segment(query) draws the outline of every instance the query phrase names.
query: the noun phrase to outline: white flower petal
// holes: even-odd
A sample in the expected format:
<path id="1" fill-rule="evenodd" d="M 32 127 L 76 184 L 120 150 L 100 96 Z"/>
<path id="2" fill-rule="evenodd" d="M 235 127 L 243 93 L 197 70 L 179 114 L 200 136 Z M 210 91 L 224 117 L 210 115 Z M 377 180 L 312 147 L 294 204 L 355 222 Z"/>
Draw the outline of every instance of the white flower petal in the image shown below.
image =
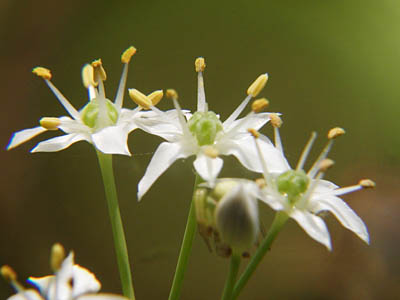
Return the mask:
<path id="1" fill-rule="evenodd" d="M 254 172 L 263 173 L 262 167 L 253 138 L 250 134 L 246 137 L 239 140 L 241 141 L 227 141 L 223 143 L 222 142 L 216 145 L 217 148 L 220 154 L 229 155 L 233 155 L 240 161 L 242 165 Z M 277 172 L 282 173 L 290 169 L 288 163 L 282 153 L 271 144 L 273 143 L 268 143 L 262 140 L 258 140 L 265 161 L 269 172 Z"/>
<path id="2" fill-rule="evenodd" d="M 338 186 L 332 182 L 325 180 L 319 179 L 318 184 L 315 188 L 314 193 L 319 194 L 327 193 L 331 194 L 333 190 L 338 188 Z"/>
<path id="3" fill-rule="evenodd" d="M 41 296 L 36 290 L 32 289 L 29 289 L 22 291 L 8 298 L 7 300 L 45 300 Z"/>
<path id="4" fill-rule="evenodd" d="M 44 141 L 35 146 L 36 147 L 31 150 L 32 153 L 37 152 L 54 152 L 62 150 L 68 147 L 72 144 L 79 141 L 84 140 L 89 141 L 88 137 L 82 134 L 78 133 L 74 134 L 68 134 L 60 136 L 47 140 Z"/>
<path id="5" fill-rule="evenodd" d="M 77 298 L 76 300 L 129 300 L 129 299 L 123 296 L 119 295 L 104 293 L 99 293 L 101 294 L 97 294 L 83 295 Z"/>
<path id="6" fill-rule="evenodd" d="M 88 270 L 87 269 L 75 264 L 73 267 L 73 286 L 72 297 L 74 298 L 79 296 L 80 295 L 88 293 L 95 293 L 99 291 L 101 287 L 101 286 L 100 282 L 96 279 L 95 275 Z"/>
<path id="7" fill-rule="evenodd" d="M 332 250 L 330 236 L 327 228 L 325 223 L 321 218 L 310 213 L 306 211 L 302 211 L 295 209 L 290 213 L 290 217 L 296 220 L 296 221 L 305 231 L 312 238 L 326 246 L 330 251 Z"/>
<path id="8" fill-rule="evenodd" d="M 42 133 L 48 130 L 40 126 L 36 127 L 22 130 L 14 133 L 6 149 L 9 150 L 16 147 L 25 142 Z"/>
<path id="9" fill-rule="evenodd" d="M 258 130 L 267 123 L 270 119 L 269 117 L 270 113 L 257 113 L 257 114 L 236 120 L 234 122 L 230 123 L 223 123 L 224 131 L 228 132 L 244 119 L 246 119 L 247 120 L 243 122 L 238 130 L 239 133 L 243 133 L 248 135 L 248 129 L 251 128 Z"/>
<path id="10" fill-rule="evenodd" d="M 38 277 L 29 277 L 27 281 L 33 285 L 39 290 L 41 294 L 45 296 L 47 295 L 52 284 L 54 283 L 55 277 L 54 275 L 48 275 L 50 276 Z"/>
<path id="11" fill-rule="evenodd" d="M 221 170 L 223 165 L 223 161 L 220 157 L 212 158 L 203 154 L 199 154 L 193 164 L 197 172 L 203 179 L 204 180 L 211 183 L 211 184 L 214 182 Z"/>
<path id="12" fill-rule="evenodd" d="M 155 152 L 149 164 L 143 177 L 140 181 L 138 185 L 138 200 L 140 201 L 143 196 L 163 172 L 174 163 L 177 159 L 187 157 L 192 153 L 185 153 L 179 143 L 174 143 L 162 142 L 159 146 Z"/>
<path id="13" fill-rule="evenodd" d="M 257 197 L 258 198 L 262 201 L 268 205 L 273 209 L 277 211 L 284 210 L 285 210 L 285 207 L 284 202 L 286 201 L 285 197 L 276 192 L 272 189 L 267 188 L 266 186 L 259 194 Z"/>
<path id="14" fill-rule="evenodd" d="M 359 237 L 369 245 L 369 236 L 368 231 L 366 226 L 359 216 L 341 199 L 339 197 L 323 195 L 319 196 L 313 196 L 311 201 L 316 203 L 315 207 L 314 212 L 326 211 L 330 211 L 339 221 L 343 226 L 352 231 Z"/>
<path id="15" fill-rule="evenodd" d="M 129 133 L 130 132 L 128 127 L 124 128 L 124 126 L 109 126 L 99 131 L 92 135 L 93 143 L 97 149 L 104 153 L 109 154 L 119 154 L 126 155 L 130 156 L 131 154 L 128 148 L 127 142 Z"/>

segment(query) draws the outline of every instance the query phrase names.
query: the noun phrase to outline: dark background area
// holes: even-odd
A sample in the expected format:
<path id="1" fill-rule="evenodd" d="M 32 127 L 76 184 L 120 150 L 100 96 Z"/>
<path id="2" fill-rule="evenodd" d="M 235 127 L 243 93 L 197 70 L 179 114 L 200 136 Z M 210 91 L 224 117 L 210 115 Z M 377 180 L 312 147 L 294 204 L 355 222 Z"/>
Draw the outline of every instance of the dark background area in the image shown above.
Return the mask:
<path id="1" fill-rule="evenodd" d="M 400 140 L 399 136 L 400 88 L 398 83 L 400 66 L 400 3 L 396 1 L 182 1 L 21 1 L 1 0 L 0 5 L 0 51 L 2 108 L 0 112 L 1 127 L 0 234 L 0 265 L 9 264 L 18 272 L 21 282 L 29 276 L 49 275 L 49 254 L 52 243 L 60 242 L 69 250 L 75 250 L 77 263 L 93 271 L 102 283 L 104 292 L 121 292 L 103 188 L 95 152 L 89 143 L 80 142 L 59 153 L 29 153 L 36 143 L 55 135 L 49 132 L 7 153 L 5 149 L 12 132 L 36 126 L 41 116 L 65 116 L 65 111 L 43 82 L 31 74 L 31 69 L 38 65 L 49 67 L 53 74 L 53 82 L 78 109 L 86 103 L 86 92 L 81 83 L 80 70 L 85 63 L 101 57 L 108 76 L 105 93 L 113 100 L 121 72 L 120 53 L 132 44 L 139 50 L 131 62 L 128 86 L 148 93 L 156 89 L 174 88 L 179 92 L 181 106 L 191 109 L 196 107 L 196 76 L 193 63 L 197 56 L 206 58 L 205 85 L 209 106 L 224 120 L 244 98 L 247 87 L 260 73 L 268 72 L 271 78 L 262 94 L 271 101 L 270 110 L 283 113 L 282 139 L 289 162 L 295 163 L 311 131 L 316 130 L 320 135 L 313 153 L 314 158 L 325 142 L 325 134 L 329 128 L 341 125 L 348 133 L 338 140 L 331 154 L 336 164 L 326 177 L 342 186 L 354 184 L 366 176 L 376 181 L 377 189 L 348 195 L 343 197 L 368 225 L 372 245 L 367 246 L 330 216 L 326 218 L 333 242 L 333 253 L 310 238 L 292 220 L 283 230 L 273 247 L 242 294 L 241 299 L 395 299 L 400 292 L 399 233 L 399 190 Z M 122 215 L 125 225 L 137 299 L 167 299 L 190 202 L 194 178 L 190 159 L 176 162 L 156 183 L 140 203 L 136 200 L 137 185 L 160 139 L 135 130 L 128 139 L 133 158 L 116 156 L 114 162 Z M 201 238 L 196 237 L 182 294 L 182 299 L 216 299 L 220 297 L 229 262 L 209 253 Z M 234 158 L 226 157 L 222 176 L 256 177 L 242 168 Z M 261 204 L 261 216 L 266 227 L 271 221 L 273 211 Z M 4 299 L 14 293 L 4 280 L 0 280 L 0 298 Z M 159 108 L 167 109 L 173 106 L 164 99 Z M 126 96 L 125 107 L 135 107 Z M 262 132 L 271 135 L 270 127 Z"/>

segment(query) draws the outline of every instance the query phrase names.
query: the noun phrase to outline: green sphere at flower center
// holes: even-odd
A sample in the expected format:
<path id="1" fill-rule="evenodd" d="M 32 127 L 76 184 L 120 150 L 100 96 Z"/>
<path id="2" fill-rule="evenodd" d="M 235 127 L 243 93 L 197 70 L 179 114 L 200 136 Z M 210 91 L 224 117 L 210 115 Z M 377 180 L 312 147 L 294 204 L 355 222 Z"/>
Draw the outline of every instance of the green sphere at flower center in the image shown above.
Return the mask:
<path id="1" fill-rule="evenodd" d="M 95 130 L 103 128 L 109 126 L 113 125 L 117 122 L 118 118 L 118 112 L 113 103 L 109 99 L 105 99 L 105 111 L 101 116 L 100 112 L 100 107 L 99 100 L 96 98 L 90 101 L 85 105 L 81 111 L 81 118 L 84 124 L 91 128 Z"/>
<path id="2" fill-rule="evenodd" d="M 214 112 L 210 111 L 205 112 L 198 112 L 194 113 L 192 117 L 189 119 L 188 124 L 189 129 L 196 138 L 199 145 L 200 146 L 206 145 L 210 145 L 214 143 L 217 133 L 223 129 L 222 123 Z"/>
<path id="3" fill-rule="evenodd" d="M 303 193 L 307 190 L 309 183 L 309 179 L 306 174 L 303 170 L 289 170 L 280 175 L 277 179 L 277 183 L 278 191 L 282 194 L 287 196 L 289 201 L 292 205 L 296 203 L 300 198 Z"/>

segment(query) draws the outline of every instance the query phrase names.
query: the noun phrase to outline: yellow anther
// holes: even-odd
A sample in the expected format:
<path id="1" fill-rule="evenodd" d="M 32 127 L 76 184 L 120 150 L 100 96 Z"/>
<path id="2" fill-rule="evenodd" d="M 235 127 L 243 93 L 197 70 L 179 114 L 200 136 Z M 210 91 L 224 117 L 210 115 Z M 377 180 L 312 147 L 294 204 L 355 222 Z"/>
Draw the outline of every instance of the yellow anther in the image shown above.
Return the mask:
<path id="1" fill-rule="evenodd" d="M 344 134 L 345 134 L 345 130 L 344 129 L 339 127 L 335 127 L 335 128 L 330 129 L 327 136 L 329 140 L 330 139 L 335 139 L 335 138 L 340 136 Z"/>
<path id="2" fill-rule="evenodd" d="M 64 247 L 59 243 L 57 243 L 52 246 L 50 260 L 50 264 L 51 268 L 54 272 L 58 271 L 61 267 L 62 263 L 65 258 L 65 252 Z"/>
<path id="3" fill-rule="evenodd" d="M 93 65 L 87 64 L 82 68 L 82 78 L 83 84 L 87 89 L 90 85 L 94 86 L 98 85 L 97 84 L 94 79 L 94 70 L 92 66 Z"/>
<path id="4" fill-rule="evenodd" d="M 249 128 L 248 131 L 254 138 L 259 138 L 260 134 L 259 133 L 256 129 L 252 128 Z"/>
<path id="5" fill-rule="evenodd" d="M 136 52 L 136 48 L 132 46 L 125 50 L 121 56 L 121 62 L 125 64 L 129 63 L 131 58 Z"/>
<path id="6" fill-rule="evenodd" d="M 265 109 L 269 104 L 269 101 L 265 98 L 261 98 L 254 101 L 251 106 L 253 112 L 258 113 Z"/>
<path id="7" fill-rule="evenodd" d="M 46 80 L 50 80 L 52 77 L 52 75 L 49 69 L 42 67 L 35 67 L 34 69 L 33 67 L 32 73 Z"/>
<path id="8" fill-rule="evenodd" d="M 42 127 L 48 130 L 58 130 L 58 126 L 62 123 L 61 122 L 58 118 L 52 117 L 42 117 L 39 122 Z"/>
<path id="9" fill-rule="evenodd" d="M 271 123 L 271 125 L 275 128 L 280 128 L 283 122 L 281 118 L 276 114 L 273 113 L 269 115 Z"/>
<path id="10" fill-rule="evenodd" d="M 209 147 L 205 147 L 203 151 L 205 155 L 206 155 L 211 158 L 217 158 L 219 153 L 218 154 L 218 150 L 211 146 L 207 146 Z"/>
<path id="11" fill-rule="evenodd" d="M 129 89 L 128 92 L 131 99 L 138 105 L 145 109 L 148 109 L 153 105 L 151 100 L 150 100 L 148 96 L 145 95 L 136 89 Z"/>
<path id="12" fill-rule="evenodd" d="M 205 61 L 203 57 L 198 57 L 197 59 L 196 57 L 195 64 L 195 68 L 196 72 L 203 72 L 206 66 Z"/>
<path id="13" fill-rule="evenodd" d="M 104 68 L 103 68 L 101 59 L 97 59 L 99 60 L 94 60 L 91 64 L 94 69 L 95 74 L 100 76 L 100 79 L 104 81 L 105 81 L 107 77 Z"/>
<path id="14" fill-rule="evenodd" d="M 364 188 L 374 188 L 376 186 L 375 182 L 369 179 L 363 179 L 359 181 L 359 185 Z"/>
<path id="15" fill-rule="evenodd" d="M 319 169 L 321 172 L 325 172 L 334 165 L 334 161 L 328 158 L 327 158 L 325 159 L 324 159 L 320 162 Z"/>
<path id="16" fill-rule="evenodd" d="M 167 89 L 166 92 L 166 97 L 170 99 L 174 99 L 177 100 L 178 98 L 178 92 L 177 94 L 176 90 L 172 89 Z"/>
<path id="17" fill-rule="evenodd" d="M 255 182 L 260 189 L 261 187 L 261 189 L 267 186 L 266 182 L 264 178 L 259 178 L 255 180 Z"/>
<path id="18" fill-rule="evenodd" d="M 268 74 L 266 73 L 261 75 L 250 85 L 250 86 L 247 91 L 247 94 L 253 96 L 251 97 L 256 97 L 265 86 L 267 82 L 268 78 Z"/>
<path id="19" fill-rule="evenodd" d="M 151 101 L 153 106 L 155 106 L 160 102 L 164 95 L 162 90 L 157 90 L 148 95 L 147 96 L 150 100 Z"/>
<path id="20" fill-rule="evenodd" d="M 15 271 L 9 266 L 8 265 L 4 265 L 0 268 L 0 272 L 2 276 L 6 281 L 11 282 L 15 282 L 17 279 L 17 275 Z"/>

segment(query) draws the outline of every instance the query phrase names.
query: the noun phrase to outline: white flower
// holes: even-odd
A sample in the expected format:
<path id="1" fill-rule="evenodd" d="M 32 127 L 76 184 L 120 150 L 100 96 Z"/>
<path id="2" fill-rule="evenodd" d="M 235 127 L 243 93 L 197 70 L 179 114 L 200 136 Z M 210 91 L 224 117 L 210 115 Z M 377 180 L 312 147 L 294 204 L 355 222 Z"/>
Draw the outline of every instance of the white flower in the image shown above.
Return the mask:
<path id="1" fill-rule="evenodd" d="M 90 142 L 100 151 L 107 154 L 119 154 L 130 155 L 127 143 L 128 134 L 135 129 L 138 128 L 137 124 L 148 112 L 140 112 L 141 106 L 134 110 L 130 110 L 122 108 L 124 93 L 128 70 L 128 65 L 131 57 L 136 51 L 135 47 L 130 47 L 121 55 L 121 60 L 124 65 L 122 74 L 117 93 L 114 103 L 106 98 L 104 88 L 103 81 L 107 78 L 100 60 L 94 61 L 91 65 L 87 65 L 82 69 L 82 74 L 84 86 L 88 89 L 89 102 L 78 112 L 51 82 L 51 74 L 49 70 L 41 67 L 34 68 L 33 73 L 43 78 L 49 87 L 69 114 L 70 118 L 65 116 L 57 118 L 42 118 L 40 122 L 40 126 L 16 132 L 12 137 L 7 147 L 7 151 L 19 145 L 48 130 L 55 130 L 60 129 L 67 134 L 60 136 L 39 143 L 31 152 L 51 152 L 63 150 L 76 142 L 83 140 Z"/>
<path id="2" fill-rule="evenodd" d="M 266 184 L 259 196 L 261 200 L 277 211 L 284 211 L 300 225 L 310 237 L 321 243 L 331 250 L 331 242 L 329 233 L 325 223 L 319 215 L 321 212 L 328 211 L 332 213 L 339 221 L 343 226 L 352 231 L 360 238 L 367 243 L 369 243 L 369 235 L 366 227 L 361 219 L 339 196 L 364 188 L 373 187 L 375 183 L 366 179 L 361 181 L 356 185 L 348 187 L 340 188 L 333 183 L 322 179 L 325 171 L 333 165 L 333 161 L 326 158 L 335 138 L 345 132 L 340 128 L 334 128 L 328 134 L 329 142 L 311 168 L 307 173 L 303 171 L 303 166 L 317 134 L 313 133 L 303 152 L 297 165 L 296 169 L 288 168 L 286 171 L 277 173 L 270 170 L 267 162 L 264 161 L 262 150 L 258 147 L 260 160 L 264 168 L 264 177 Z M 274 126 L 277 144 L 277 148 L 282 149 L 278 129 L 279 126 Z M 254 131 L 256 145 L 258 145 L 258 137 L 263 138 Z M 275 116 L 277 123 L 272 120 L 272 124 L 278 125 L 280 119 Z"/>
<path id="3" fill-rule="evenodd" d="M 148 132 L 162 137 L 167 140 L 159 145 L 150 162 L 145 173 L 138 186 L 138 197 L 139 201 L 161 174 L 178 159 L 197 155 L 193 165 L 198 174 L 206 181 L 213 182 L 218 175 L 223 165 L 223 161 L 218 155 L 233 155 L 247 168 L 256 172 L 262 172 L 259 162 L 255 158 L 257 153 L 247 129 L 253 127 L 258 129 L 268 122 L 270 114 L 252 112 L 242 119 L 237 119 L 250 100 L 258 94 L 265 85 L 267 80 L 267 74 L 260 75 L 247 91 L 248 96 L 224 122 L 219 121 L 219 116 L 213 112 L 208 110 L 208 105 L 205 98 L 203 77 L 202 72 L 205 66 L 203 58 L 197 58 L 196 63 L 196 70 L 198 74 L 198 96 L 197 111 L 193 115 L 183 114 L 177 100 L 177 93 L 172 90 L 167 91 L 174 104 L 179 117 L 174 119 L 166 117 L 156 126 L 140 127 Z M 272 170 L 279 172 L 287 168 L 287 164 L 280 151 L 275 148 L 268 139 L 262 141 L 260 145 Z"/>
<path id="4" fill-rule="evenodd" d="M 16 281 L 16 275 L 11 273 L 13 278 L 8 278 L 18 293 L 8 298 L 8 300 L 128 300 L 127 298 L 119 295 L 99 293 L 101 285 L 93 273 L 86 269 L 74 263 L 74 256 L 72 252 L 64 259 L 64 250 L 60 244 L 54 244 L 52 254 L 52 261 L 56 255 L 56 266 L 55 275 L 51 275 L 42 277 L 29 277 L 28 282 L 35 286 L 39 290 L 31 289 L 24 289 L 21 284 Z M 2 271 L 4 277 L 4 269 L 8 275 L 12 271 L 10 267 L 3 268 Z"/>

